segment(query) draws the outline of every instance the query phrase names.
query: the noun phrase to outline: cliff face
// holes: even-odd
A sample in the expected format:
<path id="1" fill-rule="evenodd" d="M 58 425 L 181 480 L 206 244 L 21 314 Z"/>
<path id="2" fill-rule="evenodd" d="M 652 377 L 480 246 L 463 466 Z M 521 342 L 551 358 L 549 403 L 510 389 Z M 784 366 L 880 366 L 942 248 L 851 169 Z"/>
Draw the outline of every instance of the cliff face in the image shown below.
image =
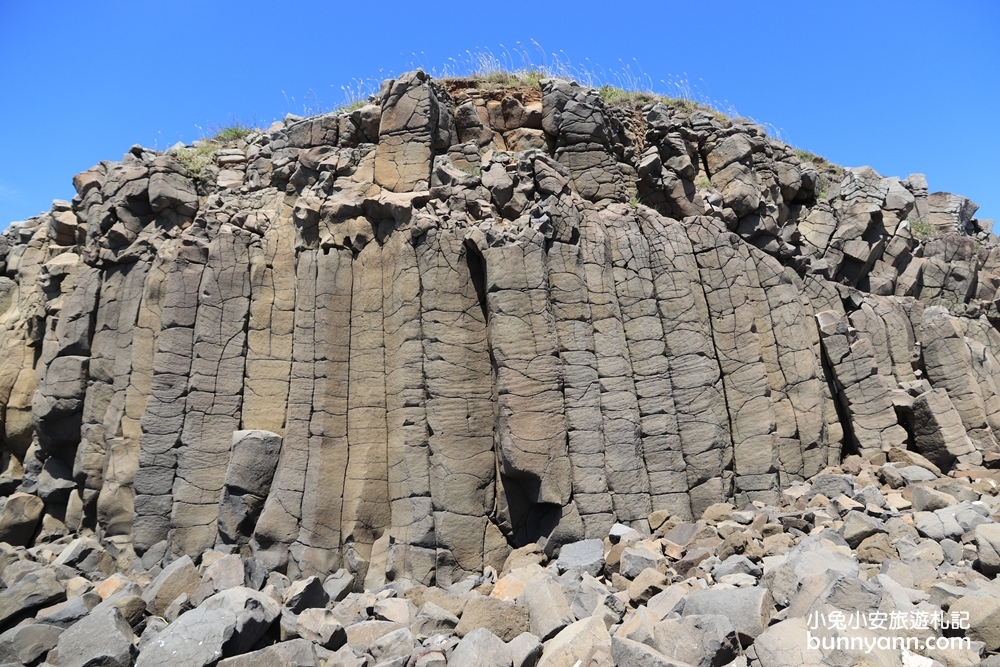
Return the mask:
<path id="1" fill-rule="evenodd" d="M 78 197 L 7 231 L 0 241 L 0 401 L 4 435 L 0 540 L 23 542 L 92 529 L 127 562 L 133 551 L 197 555 L 215 545 L 254 553 L 263 565 L 303 576 L 347 567 L 359 582 L 401 577 L 442 585 L 502 563 L 511 548 L 542 538 L 550 546 L 605 534 L 615 520 L 639 526 L 657 509 L 688 519 L 721 500 L 777 502 L 780 489 L 838 462 L 845 451 L 871 456 L 900 447 L 918 450 L 943 468 L 981 463 L 1000 452 L 1000 336 L 995 327 L 1000 251 L 973 218 L 975 204 L 954 195 L 928 192 L 922 177 L 884 178 L 868 168 L 843 171 L 799 154 L 750 123 L 660 103 L 630 109 L 607 106 L 596 91 L 553 79 L 534 89 L 481 90 L 471 81 L 432 81 L 419 71 L 385 83 L 377 102 L 352 112 L 288 121 L 216 151 L 181 147 L 161 154 L 137 147 L 74 178 Z M 913 229 L 950 232 L 920 241 Z"/>

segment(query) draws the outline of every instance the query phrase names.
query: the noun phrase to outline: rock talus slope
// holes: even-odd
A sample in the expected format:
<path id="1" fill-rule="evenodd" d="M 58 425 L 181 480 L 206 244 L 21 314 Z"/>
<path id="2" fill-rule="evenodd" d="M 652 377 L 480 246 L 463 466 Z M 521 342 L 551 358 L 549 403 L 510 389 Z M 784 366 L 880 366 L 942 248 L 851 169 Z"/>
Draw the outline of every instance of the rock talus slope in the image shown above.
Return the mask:
<path id="1" fill-rule="evenodd" d="M 551 556 L 561 544 L 605 536 L 615 522 L 642 528 L 652 512 L 692 520 L 718 502 L 778 504 L 781 491 L 856 452 L 867 459 L 900 447 L 919 451 L 943 470 L 979 465 L 1000 455 L 999 249 L 967 199 L 928 191 L 924 177 L 884 178 L 869 168 L 843 170 L 789 148 L 751 122 L 654 100 L 630 107 L 608 105 L 594 89 L 550 78 L 536 88 L 488 89 L 471 81 L 433 80 L 418 70 L 387 82 L 372 102 L 354 111 L 290 120 L 222 147 L 207 144 L 159 153 L 136 146 L 119 162 L 105 162 L 75 177 L 76 198 L 7 231 L 0 240 L 0 414 L 2 433 L 0 540 L 24 546 L 90 530 L 126 565 L 137 555 L 198 556 L 210 547 L 241 554 L 295 578 L 347 570 L 358 588 L 400 578 L 445 586 L 502 565 L 512 549 L 540 540 Z"/>

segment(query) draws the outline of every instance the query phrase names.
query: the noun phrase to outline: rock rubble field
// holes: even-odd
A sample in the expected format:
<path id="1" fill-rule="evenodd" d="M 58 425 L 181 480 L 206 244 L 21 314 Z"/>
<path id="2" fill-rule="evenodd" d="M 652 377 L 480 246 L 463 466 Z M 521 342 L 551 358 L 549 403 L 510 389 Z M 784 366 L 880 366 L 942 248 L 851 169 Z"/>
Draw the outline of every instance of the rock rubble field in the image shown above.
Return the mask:
<path id="1" fill-rule="evenodd" d="M 711 504 L 697 521 L 684 521 L 662 510 L 650 514 L 642 530 L 614 523 L 608 536 L 563 544 L 557 556 L 535 543 L 511 551 L 499 571 L 492 567 L 443 588 L 400 579 L 370 590 L 354 591 L 349 570 L 292 580 L 251 558 L 210 548 L 197 559 L 142 557 L 125 572 L 94 536 L 67 537 L 31 548 L 0 546 L 0 628 L 0 664 L 95 665 L 288 666 L 479 667 L 725 666 L 856 665 L 924 667 L 1000 664 L 1000 532 L 997 470 L 978 467 L 949 476 L 918 453 L 895 448 L 868 461 L 854 455 L 805 483 L 793 483 L 774 506 L 755 501 L 740 509 L 729 503 Z M 809 646 L 808 638 L 855 638 L 876 646 Z M 903 639 L 909 644 L 878 648 L 878 637 Z M 834 622 L 837 614 L 863 618 L 862 625 Z"/>
<path id="2" fill-rule="evenodd" d="M 964 196 L 930 191 L 924 176 L 884 177 L 868 167 L 845 169 L 770 137 L 759 124 L 685 102 L 550 79 L 434 79 L 420 70 L 389 80 L 361 106 L 309 118 L 290 116 L 266 129 L 237 128 L 162 152 L 138 146 L 73 178 L 77 196 L 0 234 L 0 665 L 532 666 L 904 665 L 914 667 L 1000 664 L 1000 509 L 1000 240 Z"/>

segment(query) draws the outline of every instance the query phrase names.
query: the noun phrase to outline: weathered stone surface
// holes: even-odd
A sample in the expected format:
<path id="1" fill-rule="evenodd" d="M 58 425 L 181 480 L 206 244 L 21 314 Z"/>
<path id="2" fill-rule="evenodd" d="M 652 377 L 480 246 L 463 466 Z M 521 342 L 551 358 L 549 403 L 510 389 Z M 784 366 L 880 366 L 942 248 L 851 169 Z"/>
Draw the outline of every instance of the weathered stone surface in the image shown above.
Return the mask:
<path id="1" fill-rule="evenodd" d="M 472 598 L 466 605 L 462 613 L 461 619 L 455 629 L 456 635 L 464 636 L 476 628 L 485 628 L 505 642 L 510 642 L 516 637 L 528 631 L 531 626 L 530 611 L 527 607 L 491 597 Z"/>
<path id="2" fill-rule="evenodd" d="M 310 640 L 298 638 L 279 643 L 266 648 L 241 655 L 223 659 L 216 664 L 220 667 L 318 667 L 319 663 L 314 644 Z"/>
<path id="3" fill-rule="evenodd" d="M 264 634 L 279 616 L 280 608 L 277 602 L 259 592 L 242 587 L 221 592 L 209 598 L 200 606 L 180 616 L 141 650 L 135 664 L 139 667 L 175 662 L 192 665 L 212 665 L 222 658 L 247 652 Z"/>
<path id="4" fill-rule="evenodd" d="M 464 636 L 451 655 L 448 664 L 463 667 L 477 667 L 481 665 L 485 667 L 510 667 L 512 663 L 511 651 L 502 640 L 485 628 L 478 628 Z"/>
<path id="5" fill-rule="evenodd" d="M 28 546 L 32 541 L 43 510 L 44 502 L 37 496 L 18 492 L 9 496 L 0 511 L 0 541 L 17 546 Z"/>
<path id="6" fill-rule="evenodd" d="M 38 609 L 58 602 L 65 599 L 66 595 L 65 588 L 56 578 L 52 571 L 47 569 L 39 569 L 34 571 L 30 571 L 17 580 L 5 578 L 7 588 L 0 592 L 0 628 L 6 628 L 12 621 Z M 9 574 L 6 567 L 3 574 Z"/>
<path id="7" fill-rule="evenodd" d="M 97 610 L 72 626 L 60 635 L 57 648 L 60 659 L 59 664 L 71 667 L 105 666 L 110 667 L 127 667 L 131 665 L 136 652 L 133 642 L 134 637 L 130 626 L 117 608 L 110 607 L 102 610 Z"/>
<path id="8" fill-rule="evenodd" d="M 183 556 L 163 569 L 144 591 L 142 596 L 152 613 L 162 616 L 171 602 L 181 595 L 193 595 L 199 586 L 200 578 L 191 558 L 187 556 Z"/>
<path id="9" fill-rule="evenodd" d="M 746 645 L 763 632 L 774 612 L 774 605 L 771 594 L 765 587 L 729 590 L 715 589 L 692 592 L 684 606 L 683 616 L 708 615 L 722 615 L 729 619 L 740 636 L 742 644 Z"/>
<path id="10" fill-rule="evenodd" d="M 657 650 L 669 659 L 699 667 L 708 667 L 712 665 L 727 664 L 736 658 L 741 650 L 735 627 L 727 617 L 718 615 L 691 615 L 676 619 L 667 619 L 654 626 L 654 640 Z"/>
<path id="11" fill-rule="evenodd" d="M 337 650 L 346 643 L 347 636 L 343 627 L 336 619 L 332 610 L 327 609 L 309 608 L 298 614 L 296 622 L 296 633 L 302 638 L 331 650 Z"/>
<path id="12" fill-rule="evenodd" d="M 183 618 L 185 609 L 234 586 L 263 587 L 265 572 L 277 571 L 268 594 L 281 597 L 312 576 L 336 599 L 366 588 L 456 585 L 455 600 L 490 583 L 512 550 L 531 544 L 536 561 L 552 559 L 571 615 L 559 614 L 558 627 L 585 613 L 619 623 L 626 593 L 639 605 L 678 575 L 744 588 L 759 574 L 784 606 L 820 559 L 813 539 L 844 540 L 869 566 L 891 551 L 991 569 L 990 539 L 972 543 L 967 533 L 991 515 L 1000 422 L 1000 335 L 996 334 L 1000 251 L 966 199 L 928 193 L 925 178 L 887 179 L 869 168 L 840 170 L 795 151 L 756 125 L 658 101 L 639 110 L 618 108 L 599 91 L 559 79 L 503 90 L 435 79 L 420 71 L 395 77 L 363 108 L 282 122 L 207 153 L 203 177 L 187 173 L 184 147 L 160 153 L 138 147 L 75 178 L 78 197 L 0 234 L 0 541 L 36 548 L 17 560 L 48 561 L 86 573 L 153 570 L 142 593 L 151 613 Z M 383 600 L 376 617 L 396 620 L 418 635 L 452 621 Z M 535 572 L 521 572 L 496 584 L 496 598 L 532 598 Z M 637 545 L 630 530 L 663 532 L 704 515 L 706 521 L 661 543 Z M 941 545 L 874 523 L 900 511 Z M 936 492 L 948 476 L 966 488 L 953 498 L 984 507 L 955 509 Z M 924 239 L 915 230 L 930 219 L 954 232 Z M 837 572 L 854 558 L 823 546 Z M 602 568 L 626 591 L 599 591 Z M 92 532 L 101 549 L 68 540 Z"/>
<path id="13" fill-rule="evenodd" d="M 0 664 L 5 663 L 26 665 L 35 663 L 56 646 L 64 629 L 54 625 L 38 623 L 18 626 L 0 634 Z"/>
<path id="14" fill-rule="evenodd" d="M 550 641 L 546 643 L 541 657 L 537 663 L 537 667 L 571 667 L 578 661 L 582 661 L 594 646 L 603 642 L 611 641 L 611 637 L 603 621 L 594 616 L 574 622 L 566 627 Z"/>

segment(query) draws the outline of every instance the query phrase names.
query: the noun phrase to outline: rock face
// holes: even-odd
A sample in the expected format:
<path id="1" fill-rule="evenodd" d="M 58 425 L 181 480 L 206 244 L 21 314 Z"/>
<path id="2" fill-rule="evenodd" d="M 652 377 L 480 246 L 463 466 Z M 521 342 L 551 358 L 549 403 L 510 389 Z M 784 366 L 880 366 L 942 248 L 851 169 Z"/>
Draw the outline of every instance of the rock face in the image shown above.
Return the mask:
<path id="1" fill-rule="evenodd" d="M 789 484 L 811 478 L 852 451 L 870 457 L 911 446 L 943 469 L 979 464 L 1000 452 L 1000 310 L 1000 245 L 977 226 L 971 201 L 927 192 L 923 178 L 887 179 L 867 168 L 846 171 L 804 158 L 751 123 L 651 100 L 633 108 L 609 107 L 595 90 L 550 78 L 537 87 L 485 91 L 469 81 L 435 81 L 419 70 L 389 82 L 363 109 L 280 123 L 213 151 L 180 147 L 161 154 L 136 146 L 119 162 L 104 162 L 74 179 L 77 197 L 4 232 L 0 252 L 0 424 L 2 430 L 0 540 L 25 546 L 89 529 L 110 546 L 118 565 L 199 555 L 213 546 L 299 579 L 346 570 L 355 591 L 401 578 L 446 586 L 503 564 L 510 550 L 537 541 L 551 557 L 563 543 L 604 538 L 615 522 L 647 531 L 650 513 L 688 521 L 715 503 L 777 503 Z M 595 572 L 604 566 L 599 549 L 565 558 L 565 568 Z M 914 238 L 917 222 L 958 230 L 934 241 Z"/>

